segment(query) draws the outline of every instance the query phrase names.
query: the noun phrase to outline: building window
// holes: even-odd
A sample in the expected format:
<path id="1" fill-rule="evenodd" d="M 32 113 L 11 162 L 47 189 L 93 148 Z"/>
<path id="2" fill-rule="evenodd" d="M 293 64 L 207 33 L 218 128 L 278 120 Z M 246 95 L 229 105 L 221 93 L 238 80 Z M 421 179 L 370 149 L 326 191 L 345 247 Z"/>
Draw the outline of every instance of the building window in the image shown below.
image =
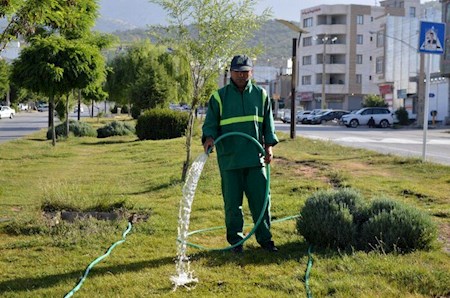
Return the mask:
<path id="1" fill-rule="evenodd" d="M 322 73 L 318 73 L 317 75 L 316 73 L 316 84 L 322 84 Z"/>
<path id="2" fill-rule="evenodd" d="M 363 55 L 358 55 L 360 54 L 356 55 L 356 64 L 362 64 L 363 62 Z"/>
<path id="3" fill-rule="evenodd" d="M 302 85 L 311 85 L 311 76 L 309 75 L 307 76 L 302 76 Z"/>
<path id="4" fill-rule="evenodd" d="M 307 18 L 303 20 L 303 27 L 305 28 L 314 26 L 313 25 L 313 18 L 311 17 L 309 18 Z"/>
<path id="5" fill-rule="evenodd" d="M 363 43 L 363 35 L 359 34 L 357 36 L 356 43 L 362 45 Z"/>
<path id="6" fill-rule="evenodd" d="M 383 73 L 384 69 L 384 57 L 377 57 L 376 60 L 376 73 L 378 74 Z"/>
<path id="7" fill-rule="evenodd" d="M 372 80 L 372 76 L 370 74 L 369 78 L 370 82 Z"/>
<path id="8" fill-rule="evenodd" d="M 414 7 L 410 7 L 409 10 L 409 16 L 413 18 L 417 17 L 416 16 L 416 8 Z"/>
<path id="9" fill-rule="evenodd" d="M 312 61 L 312 57 L 310 54 L 309 56 L 305 56 L 302 58 L 303 62 L 303 65 L 311 65 Z"/>
<path id="10" fill-rule="evenodd" d="M 357 15 L 356 18 L 357 24 L 364 24 L 364 16 L 362 15 Z"/>
<path id="11" fill-rule="evenodd" d="M 383 47 L 384 45 L 384 33 L 382 32 L 377 32 L 377 39 L 376 43 L 377 42 L 376 46 L 379 47 Z"/>
<path id="12" fill-rule="evenodd" d="M 318 64 L 322 64 L 323 62 L 323 54 L 317 54 L 316 57 L 316 63 Z"/>
<path id="13" fill-rule="evenodd" d="M 305 37 L 307 38 L 303 38 L 303 46 L 311 46 L 312 44 L 312 37 Z"/>
<path id="14" fill-rule="evenodd" d="M 362 75 L 360 74 L 356 74 L 356 83 L 358 84 L 362 84 Z"/>

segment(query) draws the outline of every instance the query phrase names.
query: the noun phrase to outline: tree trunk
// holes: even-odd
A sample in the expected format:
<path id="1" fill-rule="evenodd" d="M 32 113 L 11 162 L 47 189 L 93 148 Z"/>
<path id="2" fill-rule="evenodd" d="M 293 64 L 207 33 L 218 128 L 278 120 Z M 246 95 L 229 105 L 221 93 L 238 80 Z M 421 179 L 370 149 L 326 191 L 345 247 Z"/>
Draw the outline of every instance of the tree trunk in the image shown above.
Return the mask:
<path id="1" fill-rule="evenodd" d="M 82 90 L 78 89 L 78 104 L 77 102 L 78 107 L 77 116 L 77 120 L 80 121 L 81 113 L 81 91 Z"/>
<path id="2" fill-rule="evenodd" d="M 186 159 L 183 165 L 182 174 L 182 181 L 185 182 L 187 177 L 187 173 L 190 166 L 191 160 L 191 152 L 192 136 L 194 128 L 194 121 L 195 119 L 194 114 L 194 110 L 192 107 L 189 113 L 189 119 L 187 128 L 186 133 Z"/>
<path id="3" fill-rule="evenodd" d="M 67 139 L 69 136 L 69 94 L 67 94 L 66 97 L 66 110 L 65 112 L 66 116 L 65 135 Z"/>
<path id="4" fill-rule="evenodd" d="M 54 100 L 54 96 L 53 93 L 50 97 L 50 102 L 49 107 L 50 105 L 49 112 L 50 113 L 49 115 L 51 124 L 52 136 L 52 145 L 55 146 L 56 146 L 56 132 L 54 122 L 54 110 L 55 112 L 54 106 L 55 108 Z"/>

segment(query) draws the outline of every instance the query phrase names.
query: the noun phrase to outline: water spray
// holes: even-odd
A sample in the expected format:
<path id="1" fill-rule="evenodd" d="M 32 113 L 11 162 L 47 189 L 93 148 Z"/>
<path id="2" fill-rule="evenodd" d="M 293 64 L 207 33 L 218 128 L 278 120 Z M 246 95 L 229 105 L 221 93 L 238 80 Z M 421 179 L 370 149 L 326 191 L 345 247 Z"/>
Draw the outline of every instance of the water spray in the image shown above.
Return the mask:
<path id="1" fill-rule="evenodd" d="M 261 222 L 264 216 L 264 212 L 269 202 L 270 176 L 270 166 L 266 163 L 266 182 L 265 201 L 261 213 L 252 230 L 242 239 L 233 245 L 221 248 L 208 248 L 188 242 L 187 240 L 188 236 L 201 232 L 225 228 L 223 227 L 218 227 L 189 232 L 190 215 L 194 198 L 196 188 L 202 171 L 209 154 L 203 153 L 194 161 L 188 173 L 186 182 L 183 188 L 183 195 L 181 199 L 180 204 L 178 223 L 177 252 L 176 275 L 170 278 L 174 286 L 174 291 L 179 286 L 184 286 L 188 288 L 199 281 L 193 277 L 193 273 L 190 269 L 190 262 L 186 253 L 188 245 L 196 248 L 210 250 L 228 250 L 242 244 L 254 234 L 258 226 Z M 265 151 L 261 144 L 254 138 L 244 133 L 238 132 L 230 132 L 218 137 L 215 141 L 215 145 L 223 139 L 230 136 L 240 136 L 249 139 L 256 145 L 263 156 L 265 155 Z"/>

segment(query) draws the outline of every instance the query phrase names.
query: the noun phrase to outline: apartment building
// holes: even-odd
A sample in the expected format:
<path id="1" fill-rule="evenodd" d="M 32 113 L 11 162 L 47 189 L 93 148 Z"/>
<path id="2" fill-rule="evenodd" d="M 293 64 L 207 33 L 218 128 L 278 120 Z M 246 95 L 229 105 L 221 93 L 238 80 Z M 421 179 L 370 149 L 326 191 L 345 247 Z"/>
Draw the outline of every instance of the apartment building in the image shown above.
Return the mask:
<path id="1" fill-rule="evenodd" d="M 392 1 L 381 1 L 379 6 L 353 5 L 321 5 L 301 10 L 301 27 L 309 33 L 302 34 L 297 53 L 297 67 L 298 71 L 296 87 L 299 104 L 305 109 L 327 108 L 355 110 L 361 107 L 365 95 L 374 94 L 382 95 L 390 106 L 394 109 L 405 104 L 397 101 L 398 95 L 404 100 L 405 94 L 416 93 L 416 84 L 410 82 L 410 77 L 417 77 L 418 70 L 417 49 L 412 55 L 414 40 L 417 36 L 417 30 L 418 20 L 415 14 L 420 8 L 420 0 Z M 391 48 L 396 44 L 391 41 L 399 41 L 401 48 Z M 400 37 L 395 36 L 399 27 L 403 28 Z M 411 26 L 397 25 L 403 21 Z M 395 62 L 404 59 L 398 66 Z M 395 34 L 390 36 L 392 30 Z M 396 52 L 397 56 L 392 53 Z"/>

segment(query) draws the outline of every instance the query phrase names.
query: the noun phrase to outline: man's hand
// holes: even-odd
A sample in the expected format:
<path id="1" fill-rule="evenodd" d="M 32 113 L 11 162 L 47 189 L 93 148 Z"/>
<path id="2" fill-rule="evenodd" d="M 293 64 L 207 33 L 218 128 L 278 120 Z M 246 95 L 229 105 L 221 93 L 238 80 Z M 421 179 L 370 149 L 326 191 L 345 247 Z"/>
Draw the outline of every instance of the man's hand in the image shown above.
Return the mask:
<path id="1" fill-rule="evenodd" d="M 207 137 L 203 145 L 204 147 L 205 154 L 206 153 L 208 154 L 213 151 L 214 145 L 214 139 L 211 137 Z"/>
<path id="2" fill-rule="evenodd" d="M 265 155 L 264 160 L 266 164 L 270 164 L 271 160 L 272 162 L 273 157 L 272 146 L 270 145 L 266 145 L 265 148 Z"/>

